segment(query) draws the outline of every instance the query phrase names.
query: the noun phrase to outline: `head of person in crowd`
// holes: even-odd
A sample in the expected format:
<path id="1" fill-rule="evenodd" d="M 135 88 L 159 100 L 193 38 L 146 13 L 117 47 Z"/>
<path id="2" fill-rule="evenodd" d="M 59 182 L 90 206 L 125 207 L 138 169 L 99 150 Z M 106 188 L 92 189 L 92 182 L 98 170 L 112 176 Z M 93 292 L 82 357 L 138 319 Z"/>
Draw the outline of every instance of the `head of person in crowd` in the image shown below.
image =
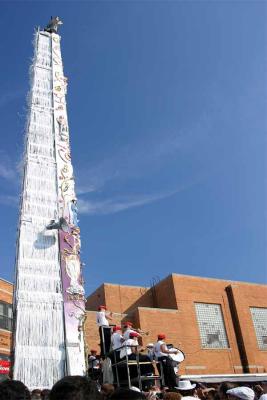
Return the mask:
<path id="1" fill-rule="evenodd" d="M 182 399 L 182 395 L 178 392 L 165 392 L 163 396 L 163 400 L 180 400 Z"/>
<path id="2" fill-rule="evenodd" d="M 101 386 L 101 392 L 100 392 L 104 398 L 104 399 L 108 399 L 114 391 L 115 389 L 114 385 L 106 383 Z"/>
<path id="3" fill-rule="evenodd" d="M 142 392 L 130 389 L 116 389 L 109 398 L 111 400 L 145 400 L 146 398 L 146 397 Z"/>
<path id="4" fill-rule="evenodd" d="M 161 341 L 166 339 L 166 335 L 163 333 L 159 333 L 157 336 L 158 341 Z"/>
<path id="5" fill-rule="evenodd" d="M 50 390 L 48 389 L 43 389 L 41 393 L 41 399 L 44 400 L 49 400 Z"/>
<path id="6" fill-rule="evenodd" d="M 181 397 L 197 397 L 196 386 L 196 384 L 190 382 L 190 380 L 180 380 L 177 387 L 174 388 L 183 396 Z"/>
<path id="7" fill-rule="evenodd" d="M 231 389 L 237 386 L 236 384 L 229 382 L 224 382 L 220 384 L 218 388 L 218 393 L 221 400 L 225 400 L 227 399 L 227 395 L 226 392 Z"/>
<path id="8" fill-rule="evenodd" d="M 123 326 L 124 330 L 129 329 L 130 329 L 134 326 L 133 325 L 131 322 L 127 321 L 123 323 Z"/>
<path id="9" fill-rule="evenodd" d="M 113 333 L 120 333 L 121 329 L 121 326 L 117 325 L 113 327 Z"/>
<path id="10" fill-rule="evenodd" d="M 263 389 L 265 394 L 267 393 L 267 381 L 262 381 L 261 385 Z"/>
<path id="11" fill-rule="evenodd" d="M 0 399 L 9 400 L 30 400 L 31 398 L 30 392 L 26 386 L 20 381 L 16 380 L 6 380 L 0 384 Z"/>
<path id="12" fill-rule="evenodd" d="M 43 392 L 39 389 L 34 389 L 31 393 L 31 400 L 35 400 L 42 399 L 41 395 L 42 393 Z"/>
<path id="13" fill-rule="evenodd" d="M 102 398 L 100 394 L 94 381 L 90 381 L 87 377 L 81 376 L 67 376 L 55 383 L 51 390 L 49 400 L 101 400 Z"/>
<path id="14" fill-rule="evenodd" d="M 237 387 L 227 390 L 226 394 L 227 394 L 229 400 L 235 400 L 239 399 L 244 400 L 254 400 L 255 396 L 255 392 L 250 388 L 245 386 L 241 386 Z"/>
<path id="15" fill-rule="evenodd" d="M 217 393 L 215 388 L 206 388 L 202 390 L 203 395 L 206 400 L 215 400 L 216 393 Z"/>
<path id="16" fill-rule="evenodd" d="M 91 349 L 90 352 L 92 356 L 96 356 L 97 354 L 97 350 L 93 349 Z"/>
<path id="17" fill-rule="evenodd" d="M 99 312 L 104 311 L 104 313 L 107 309 L 108 308 L 104 305 L 100 305 L 98 308 L 98 310 Z"/>

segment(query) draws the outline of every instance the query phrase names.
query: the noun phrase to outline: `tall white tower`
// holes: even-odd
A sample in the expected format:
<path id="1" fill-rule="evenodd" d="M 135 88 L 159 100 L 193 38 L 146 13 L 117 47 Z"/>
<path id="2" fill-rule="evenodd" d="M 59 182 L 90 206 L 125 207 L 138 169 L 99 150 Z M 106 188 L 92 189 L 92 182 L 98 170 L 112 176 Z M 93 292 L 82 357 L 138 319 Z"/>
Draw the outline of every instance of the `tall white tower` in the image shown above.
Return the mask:
<path id="1" fill-rule="evenodd" d="M 83 283 L 81 274 L 80 251 L 80 241 L 73 173 L 70 154 L 69 132 L 65 97 L 67 89 L 67 79 L 64 75 L 60 47 L 60 37 L 57 33 L 58 25 L 63 23 L 55 16 L 45 30 L 35 32 L 33 63 L 30 70 L 31 82 L 24 159 L 24 169 L 17 244 L 16 267 L 16 278 L 14 296 L 14 357 L 13 374 L 14 378 L 22 381 L 30 388 L 50 388 L 58 380 L 66 375 L 83 375 L 85 371 L 85 362 L 83 328 L 85 309 Z"/>

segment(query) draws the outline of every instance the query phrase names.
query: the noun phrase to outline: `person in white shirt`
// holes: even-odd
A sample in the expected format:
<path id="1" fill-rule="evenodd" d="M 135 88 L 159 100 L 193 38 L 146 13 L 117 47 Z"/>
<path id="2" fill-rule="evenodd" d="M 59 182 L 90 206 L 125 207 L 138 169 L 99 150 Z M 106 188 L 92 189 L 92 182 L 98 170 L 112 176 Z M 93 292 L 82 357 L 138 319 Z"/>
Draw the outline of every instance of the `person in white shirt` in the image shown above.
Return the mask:
<path id="1" fill-rule="evenodd" d="M 122 346 L 124 341 L 123 337 L 121 333 L 121 327 L 116 325 L 116 326 L 113 327 L 113 332 L 111 336 L 111 347 L 112 349 L 115 353 L 116 361 L 119 361 L 120 357 L 120 349 Z"/>
<path id="2" fill-rule="evenodd" d="M 154 368 L 152 363 L 148 363 L 151 361 L 147 355 L 140 354 L 138 351 L 139 347 L 138 338 L 141 335 L 137 332 L 134 331 L 129 333 L 129 339 L 125 340 L 123 343 L 123 347 L 121 350 L 120 355 L 121 359 L 125 359 L 126 355 L 127 355 L 128 360 L 135 360 L 139 359 L 139 362 L 145 362 L 144 364 L 140 364 L 140 371 L 142 376 L 147 375 L 154 375 Z M 136 377 L 138 373 L 136 365 L 130 365 L 130 373 L 132 377 Z"/>
<path id="3" fill-rule="evenodd" d="M 98 378 L 100 374 L 100 361 L 97 357 L 97 351 L 92 349 L 90 352 L 91 352 L 91 355 L 88 356 L 88 375 L 94 380 L 98 379 Z"/>
<path id="4" fill-rule="evenodd" d="M 96 321 L 99 328 L 100 341 L 101 353 L 102 358 L 104 355 L 110 351 L 111 337 L 111 330 L 109 326 L 109 321 L 113 319 L 112 316 L 112 312 L 108 313 L 105 305 L 101 305 L 100 307 L 99 305 L 98 311 L 96 315 Z"/>
<path id="5" fill-rule="evenodd" d="M 138 342 L 138 333 L 133 331 L 129 335 L 129 339 L 127 339 L 123 342 L 123 346 L 120 352 L 120 358 L 122 359 L 126 357 L 126 355 L 128 355 L 128 359 L 133 360 L 135 360 L 136 359 L 137 349 L 139 345 Z"/>
<path id="6" fill-rule="evenodd" d="M 158 333 L 158 341 L 155 343 L 154 348 L 154 353 L 157 361 L 161 362 L 162 364 L 163 372 L 165 383 L 167 387 L 172 388 L 176 387 L 177 383 L 177 377 L 174 370 L 171 359 L 169 358 L 169 354 L 177 354 L 177 350 L 168 350 L 168 349 L 164 340 L 166 339 L 166 335 L 164 333 L 160 333 L 159 335 Z"/>
<path id="7" fill-rule="evenodd" d="M 146 347 L 147 351 L 147 354 L 150 360 L 153 361 L 155 356 L 154 351 L 154 344 L 152 343 L 148 343 Z"/>
<path id="8" fill-rule="evenodd" d="M 141 337 L 141 334 L 137 332 L 137 331 L 132 328 L 133 324 L 130 322 L 125 322 L 123 325 L 124 330 L 123 332 L 123 336 L 124 340 L 128 340 L 130 337 L 130 333 L 137 333 L 137 336 L 135 337 Z"/>

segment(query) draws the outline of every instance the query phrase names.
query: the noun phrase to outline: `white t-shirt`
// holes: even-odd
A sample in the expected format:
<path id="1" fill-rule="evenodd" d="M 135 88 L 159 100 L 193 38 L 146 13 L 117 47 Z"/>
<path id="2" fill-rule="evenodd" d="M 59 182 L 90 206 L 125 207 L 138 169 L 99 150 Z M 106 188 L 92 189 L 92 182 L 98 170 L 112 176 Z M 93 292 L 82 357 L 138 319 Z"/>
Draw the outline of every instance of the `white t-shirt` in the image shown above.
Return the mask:
<path id="1" fill-rule="evenodd" d="M 100 368 L 100 363 L 98 359 L 94 356 L 90 355 L 88 361 L 89 361 L 88 365 L 89 363 L 89 368 L 93 368 L 98 369 Z"/>
<path id="2" fill-rule="evenodd" d="M 113 350 L 115 350 L 121 347 L 122 347 L 122 343 L 121 339 L 123 339 L 122 335 L 120 333 L 116 332 L 114 332 L 111 337 L 111 345 Z"/>
<path id="3" fill-rule="evenodd" d="M 159 357 L 168 356 L 168 354 L 167 353 L 163 353 L 161 350 L 161 345 L 166 345 L 164 341 L 160 340 L 156 343 L 155 342 L 154 349 L 154 353 L 157 360 Z"/>
<path id="4" fill-rule="evenodd" d="M 154 352 L 154 347 L 153 349 L 151 348 L 147 348 L 147 354 L 151 361 L 153 360 L 155 355 Z"/>
<path id="5" fill-rule="evenodd" d="M 97 312 L 96 316 L 96 320 L 97 324 L 99 327 L 104 326 L 109 326 L 109 321 L 107 320 L 105 311 L 104 310 L 102 311 Z"/>
<path id="6" fill-rule="evenodd" d="M 125 347 L 128 346 L 138 346 L 138 342 L 137 339 L 127 339 L 123 344 L 124 347 L 121 349 L 120 354 L 120 358 L 122 358 L 126 356 L 126 353 L 128 356 L 132 354 L 132 350 L 131 347 Z"/>
<path id="7" fill-rule="evenodd" d="M 137 332 L 131 329 L 132 328 L 127 328 L 123 334 L 123 337 L 126 341 L 127 340 L 130 338 L 130 333 L 135 333 Z"/>

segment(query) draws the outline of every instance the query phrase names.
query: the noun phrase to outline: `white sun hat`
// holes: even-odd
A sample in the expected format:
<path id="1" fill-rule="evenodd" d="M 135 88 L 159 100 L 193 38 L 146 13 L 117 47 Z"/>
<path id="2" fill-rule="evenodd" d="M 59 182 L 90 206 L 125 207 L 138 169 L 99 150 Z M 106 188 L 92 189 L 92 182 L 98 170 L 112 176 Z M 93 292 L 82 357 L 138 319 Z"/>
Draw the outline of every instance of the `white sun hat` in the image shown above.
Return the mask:
<path id="1" fill-rule="evenodd" d="M 148 347 L 154 347 L 154 344 L 153 343 L 149 343 L 145 346 Z"/>
<path id="2" fill-rule="evenodd" d="M 130 390 L 137 392 L 141 392 L 142 391 L 138 388 L 134 386 L 132 386 L 131 385 Z"/>
<path id="3" fill-rule="evenodd" d="M 243 400 L 254 400 L 255 395 L 254 391 L 250 388 L 248 387 L 243 386 L 239 387 L 233 388 L 227 391 L 226 394 L 229 395 L 234 396 Z"/>
<path id="4" fill-rule="evenodd" d="M 191 390 L 195 388 L 196 386 L 196 384 L 191 384 L 190 380 L 180 380 L 178 386 L 176 387 L 175 388 L 179 390 Z"/>

